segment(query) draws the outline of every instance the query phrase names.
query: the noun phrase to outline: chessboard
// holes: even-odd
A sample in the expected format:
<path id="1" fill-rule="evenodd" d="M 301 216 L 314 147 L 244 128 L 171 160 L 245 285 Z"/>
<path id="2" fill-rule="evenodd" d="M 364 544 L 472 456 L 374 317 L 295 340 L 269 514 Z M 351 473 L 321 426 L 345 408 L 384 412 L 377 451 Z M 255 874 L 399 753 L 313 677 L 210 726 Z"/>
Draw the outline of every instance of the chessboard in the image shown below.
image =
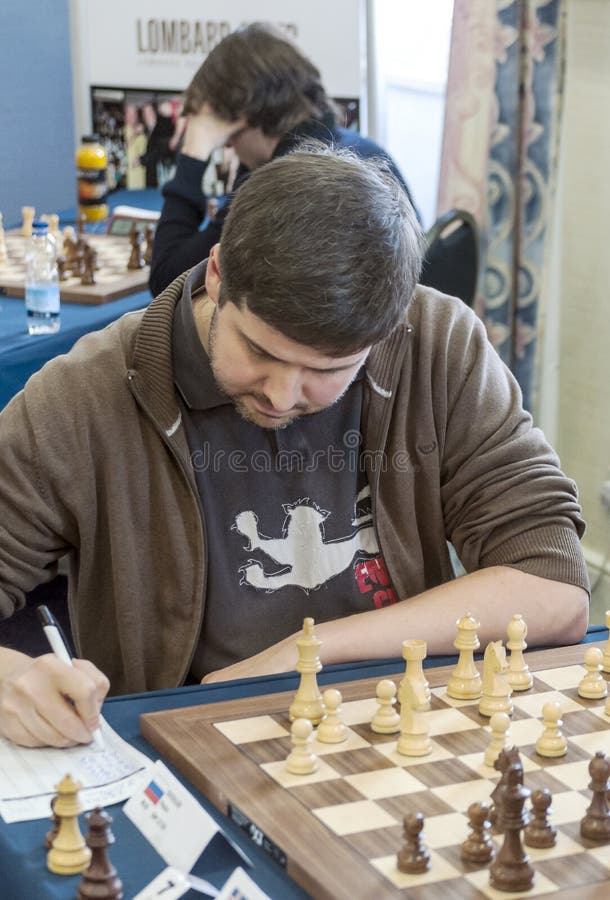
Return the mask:
<path id="1" fill-rule="evenodd" d="M 590 900 L 610 895 L 610 844 L 595 844 L 580 837 L 580 821 L 591 801 L 589 763 L 597 751 L 610 752 L 610 718 L 604 714 L 604 701 L 585 700 L 578 695 L 577 686 L 586 671 L 581 662 L 587 645 L 527 653 L 526 660 L 535 677 L 532 689 L 514 693 L 509 743 L 518 746 L 523 764 L 525 785 L 532 790 L 546 788 L 552 792 L 551 823 L 558 831 L 557 845 L 544 851 L 526 847 L 536 873 L 534 885 L 526 894 L 501 892 L 489 886 L 489 866 L 479 867 L 462 862 L 459 850 L 469 831 L 466 809 L 475 801 L 487 802 L 500 774 L 484 764 L 484 751 L 490 739 L 489 720 L 478 712 L 478 701 L 458 701 L 448 697 L 445 686 L 454 667 L 428 668 L 424 671 L 431 688 L 432 704 L 428 713 L 433 752 L 423 757 L 407 757 L 396 753 L 397 735 L 374 734 L 368 725 L 376 709 L 376 678 L 337 685 L 343 697 L 343 719 L 349 727 L 348 739 L 340 744 L 313 743 L 321 764 L 313 775 L 289 775 L 284 764 L 291 747 L 288 708 L 295 694 L 275 694 L 142 715 L 141 734 L 196 787 L 284 866 L 288 874 L 316 900 L 360 900 L 396 897 L 432 900 L 443 898 L 491 898 L 552 895 L 561 900 Z M 429 871 L 418 875 L 401 874 L 396 866 L 396 855 L 403 843 L 402 817 L 419 811 L 424 815 L 424 841 L 432 859 Z M 556 759 L 539 757 L 534 746 L 542 730 L 541 708 L 548 701 L 559 701 L 563 711 L 563 731 L 568 743 L 567 754 Z M 404 670 L 393 678 L 398 683 Z"/>
<path id="2" fill-rule="evenodd" d="M 102 304 L 148 288 L 149 267 L 136 270 L 128 270 L 127 265 L 131 251 L 130 237 L 101 234 L 87 234 L 87 240 L 98 253 L 98 270 L 96 274 L 97 283 L 93 285 L 82 285 L 80 277 L 70 276 L 64 281 L 60 281 L 60 301 L 85 304 Z M 18 229 L 5 231 L 7 255 L 6 261 L 0 263 L 0 291 L 11 296 L 23 297 L 25 273 L 24 254 L 27 240 Z"/>

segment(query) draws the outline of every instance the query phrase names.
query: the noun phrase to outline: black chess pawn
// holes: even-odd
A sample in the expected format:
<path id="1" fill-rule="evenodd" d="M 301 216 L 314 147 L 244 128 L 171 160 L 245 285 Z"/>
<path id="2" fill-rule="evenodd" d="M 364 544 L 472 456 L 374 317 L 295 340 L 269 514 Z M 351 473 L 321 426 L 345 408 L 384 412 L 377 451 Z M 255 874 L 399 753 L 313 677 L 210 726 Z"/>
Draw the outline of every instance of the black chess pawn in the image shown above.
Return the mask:
<path id="1" fill-rule="evenodd" d="M 67 260 L 65 256 L 60 254 L 56 258 L 57 267 L 58 271 L 58 277 L 60 282 L 67 280 L 68 276 L 68 269 Z"/>
<path id="2" fill-rule="evenodd" d="M 502 797 L 502 820 L 504 831 L 504 840 L 502 845 L 490 867 L 490 885 L 497 890 L 513 892 L 530 890 L 534 882 L 534 872 L 528 855 L 524 852 L 521 840 L 521 829 L 527 824 L 528 816 L 524 808 L 526 799 L 530 796 L 530 790 L 523 785 L 523 769 L 521 763 L 511 763 L 506 773 L 506 783 Z"/>
<path id="3" fill-rule="evenodd" d="M 464 862 L 482 865 L 491 862 L 495 855 L 496 847 L 490 835 L 491 824 L 489 820 L 490 805 L 483 802 L 474 802 L 469 807 L 467 812 L 471 829 L 471 833 L 461 846 L 461 857 Z"/>
<path id="4" fill-rule="evenodd" d="M 517 746 L 513 746 L 511 749 L 502 749 L 494 763 L 494 768 L 502 774 L 499 780 L 491 794 L 491 798 L 493 805 L 489 817 L 492 827 L 492 833 L 497 835 L 503 833 L 502 814 L 502 804 L 503 794 L 506 783 L 508 769 L 511 764 L 521 765 L 521 762 Z"/>
<path id="5" fill-rule="evenodd" d="M 545 849 L 555 846 L 557 839 L 557 830 L 549 823 L 550 808 L 552 797 L 551 792 L 545 788 L 541 790 L 534 790 L 531 797 L 532 809 L 532 815 L 524 830 L 524 842 L 527 846 L 539 849 Z"/>
<path id="6" fill-rule="evenodd" d="M 608 780 L 610 776 L 610 761 L 602 751 L 598 751 L 589 764 L 588 770 L 591 777 L 589 788 L 593 793 L 592 800 L 581 822 L 580 829 L 581 836 L 589 840 L 597 842 L 605 842 L 610 840 L 610 813 L 607 794 L 608 788 Z"/>
<path id="7" fill-rule="evenodd" d="M 96 284 L 96 279 L 95 274 L 97 267 L 97 251 L 90 244 L 86 244 L 83 255 L 83 265 L 81 277 L 81 285 L 92 285 Z"/>
<path id="8" fill-rule="evenodd" d="M 422 831 L 424 823 L 424 818 L 421 812 L 403 817 L 403 831 L 405 843 L 397 855 L 397 866 L 400 872 L 411 874 L 419 874 L 427 871 L 430 867 L 430 858 L 428 852 L 423 844 L 423 836 Z"/>
<path id="9" fill-rule="evenodd" d="M 115 868 L 110 861 L 106 850 L 115 840 L 110 828 L 112 821 L 111 817 L 103 810 L 97 808 L 85 817 L 88 827 L 86 842 L 91 851 L 91 861 L 84 873 L 78 887 L 77 900 L 121 900 L 123 896 L 123 887 Z"/>

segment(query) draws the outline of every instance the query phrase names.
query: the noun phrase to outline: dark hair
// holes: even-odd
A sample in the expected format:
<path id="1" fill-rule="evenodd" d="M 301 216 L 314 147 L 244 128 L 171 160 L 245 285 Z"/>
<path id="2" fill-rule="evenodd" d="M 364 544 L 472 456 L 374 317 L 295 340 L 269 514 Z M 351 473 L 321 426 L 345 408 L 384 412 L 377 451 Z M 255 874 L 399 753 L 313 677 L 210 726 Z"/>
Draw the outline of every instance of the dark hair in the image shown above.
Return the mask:
<path id="1" fill-rule="evenodd" d="M 349 356 L 387 337 L 402 320 L 422 267 L 423 237 L 406 193 L 381 159 L 363 160 L 348 150 L 334 150 L 317 143 L 304 146 L 255 170 L 236 194 L 223 228 L 220 253 L 221 281 L 219 303 L 243 304 L 263 321 L 291 339 L 332 356 Z"/>
<path id="2" fill-rule="evenodd" d="M 230 122 L 245 116 L 250 127 L 260 127 L 266 135 L 275 136 L 285 134 L 301 122 L 311 118 L 323 119 L 329 126 L 334 123 L 336 107 L 326 94 L 318 69 L 289 41 L 266 25 L 255 23 L 229 34 L 209 54 L 193 78 L 186 92 L 184 114 L 196 113 L 204 102 L 208 103 L 220 118 Z"/>

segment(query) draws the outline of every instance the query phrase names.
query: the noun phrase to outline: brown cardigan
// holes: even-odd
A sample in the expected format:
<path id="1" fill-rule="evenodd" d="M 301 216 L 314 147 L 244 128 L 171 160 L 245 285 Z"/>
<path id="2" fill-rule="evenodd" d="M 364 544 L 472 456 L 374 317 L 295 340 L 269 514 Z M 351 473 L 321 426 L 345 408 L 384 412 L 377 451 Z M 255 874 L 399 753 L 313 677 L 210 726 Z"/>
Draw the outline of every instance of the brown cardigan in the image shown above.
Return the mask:
<path id="1" fill-rule="evenodd" d="M 206 562 L 203 525 L 173 382 L 171 344 L 173 309 L 184 287 L 188 295 L 203 278 L 202 264 L 174 281 L 145 311 L 127 314 L 105 329 L 83 337 L 69 353 L 46 364 L 0 414 L 0 615 L 7 616 L 23 604 L 25 593 L 54 575 L 59 557 L 70 553 L 70 614 L 78 651 L 109 675 L 113 694 L 176 686 L 186 677 L 203 618 Z M 522 409 L 518 386 L 487 341 L 481 321 L 462 303 L 420 286 L 409 304 L 408 322 L 371 351 L 366 366 L 363 437 L 378 538 L 397 593 L 406 598 L 454 577 L 445 541 L 451 540 L 468 572 L 491 565 L 513 565 L 526 572 L 588 588 L 588 578 L 578 539 L 584 529 L 574 485 L 559 469 L 557 457 Z"/>

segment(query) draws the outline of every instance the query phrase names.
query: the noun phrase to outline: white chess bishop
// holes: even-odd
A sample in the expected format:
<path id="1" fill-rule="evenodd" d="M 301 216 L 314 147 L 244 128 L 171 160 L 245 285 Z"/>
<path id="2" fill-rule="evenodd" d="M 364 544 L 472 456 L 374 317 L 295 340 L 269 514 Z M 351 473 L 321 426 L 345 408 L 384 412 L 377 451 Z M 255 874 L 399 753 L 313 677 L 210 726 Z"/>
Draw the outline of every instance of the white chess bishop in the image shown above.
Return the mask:
<path id="1" fill-rule="evenodd" d="M 533 677 L 524 659 L 523 652 L 528 646 L 525 640 L 527 633 L 527 625 L 520 614 L 514 614 L 507 627 L 508 640 L 506 646 L 510 651 L 508 677 L 509 683 L 513 691 L 522 691 L 529 690 L 533 684 Z"/>

